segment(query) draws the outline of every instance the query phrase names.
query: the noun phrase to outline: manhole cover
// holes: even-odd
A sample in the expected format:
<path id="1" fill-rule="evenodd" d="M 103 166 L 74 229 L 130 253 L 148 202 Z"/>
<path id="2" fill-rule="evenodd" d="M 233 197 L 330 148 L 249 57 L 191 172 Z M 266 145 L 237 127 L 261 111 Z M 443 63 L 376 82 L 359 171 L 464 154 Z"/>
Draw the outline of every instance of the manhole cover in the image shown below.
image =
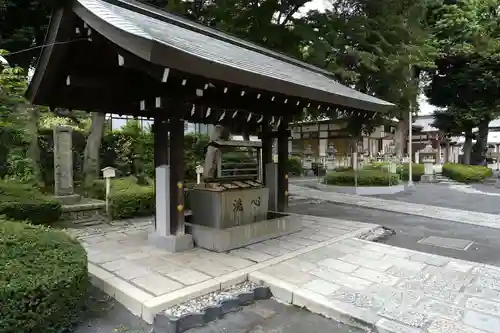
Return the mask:
<path id="1" fill-rule="evenodd" d="M 469 240 L 460 239 L 446 238 L 433 236 L 429 236 L 422 239 L 417 242 L 424 244 L 447 248 L 465 251 L 474 243 Z"/>

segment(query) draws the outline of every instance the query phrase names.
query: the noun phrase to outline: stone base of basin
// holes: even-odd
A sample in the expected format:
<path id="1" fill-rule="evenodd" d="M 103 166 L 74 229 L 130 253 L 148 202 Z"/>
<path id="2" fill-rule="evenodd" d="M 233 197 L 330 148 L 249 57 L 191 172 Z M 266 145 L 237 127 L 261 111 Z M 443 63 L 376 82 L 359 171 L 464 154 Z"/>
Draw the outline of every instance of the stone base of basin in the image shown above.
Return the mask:
<path id="1" fill-rule="evenodd" d="M 219 229 L 190 223 L 186 223 L 186 231 L 192 235 L 195 244 L 199 247 L 218 252 L 223 252 L 242 247 L 255 243 L 297 232 L 303 229 L 301 220 L 294 216 L 284 216 L 239 226 L 223 229 Z"/>

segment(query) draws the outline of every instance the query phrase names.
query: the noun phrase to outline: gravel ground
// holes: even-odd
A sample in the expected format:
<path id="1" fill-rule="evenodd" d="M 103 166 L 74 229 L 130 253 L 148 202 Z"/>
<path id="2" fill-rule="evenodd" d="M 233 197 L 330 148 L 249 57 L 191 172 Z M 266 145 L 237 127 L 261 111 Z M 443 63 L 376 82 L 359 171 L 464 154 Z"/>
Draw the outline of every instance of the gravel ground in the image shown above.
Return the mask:
<path id="1" fill-rule="evenodd" d="M 209 323 L 207 326 L 186 331 L 186 333 L 306 333 L 364 333 L 365 331 L 320 316 L 303 309 L 285 305 L 270 299 L 257 302 L 251 305 L 243 307 L 241 311 L 229 314 L 217 321 Z M 97 289 L 93 288 L 91 294 L 88 311 L 80 324 L 75 327 L 71 332 L 76 333 L 150 333 L 152 326 L 132 314 L 121 305 Z"/>
<path id="2" fill-rule="evenodd" d="M 201 312 L 208 307 L 220 305 L 221 302 L 231 299 L 242 293 L 251 291 L 258 287 L 259 285 L 250 281 L 246 281 L 246 282 L 229 287 L 223 290 L 210 293 L 167 309 L 166 308 L 165 313 L 174 317 L 180 317 L 183 315 L 190 313 L 197 313 Z"/>

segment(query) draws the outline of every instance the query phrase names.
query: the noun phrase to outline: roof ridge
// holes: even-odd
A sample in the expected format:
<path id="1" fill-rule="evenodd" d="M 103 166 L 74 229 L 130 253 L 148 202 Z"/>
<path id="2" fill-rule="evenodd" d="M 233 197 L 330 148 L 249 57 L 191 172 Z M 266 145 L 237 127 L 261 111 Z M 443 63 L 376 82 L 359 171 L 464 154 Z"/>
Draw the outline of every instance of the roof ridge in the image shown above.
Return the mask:
<path id="1" fill-rule="evenodd" d="M 338 83 L 338 81 L 333 77 L 333 73 L 316 66 L 307 63 L 276 51 L 269 50 L 264 47 L 235 36 L 223 31 L 191 21 L 181 16 L 165 10 L 159 7 L 144 3 L 140 1 L 132 0 L 102 0 L 109 3 L 129 10 L 133 10 L 139 12 L 144 15 L 172 24 L 176 25 L 181 27 L 234 45 L 239 46 L 282 61 L 326 76 Z"/>
<path id="2" fill-rule="evenodd" d="M 143 29 L 134 24 L 127 19 L 122 17 L 114 12 L 108 8 L 102 5 L 96 0 L 78 0 L 80 4 L 88 9 L 93 8 L 99 8 L 101 18 L 104 18 L 104 14 L 107 21 L 113 20 L 115 24 L 119 24 L 123 29 L 124 25 L 129 27 L 129 29 L 124 28 L 129 31 L 133 30 L 132 33 L 152 40 L 153 37 L 147 32 Z"/>

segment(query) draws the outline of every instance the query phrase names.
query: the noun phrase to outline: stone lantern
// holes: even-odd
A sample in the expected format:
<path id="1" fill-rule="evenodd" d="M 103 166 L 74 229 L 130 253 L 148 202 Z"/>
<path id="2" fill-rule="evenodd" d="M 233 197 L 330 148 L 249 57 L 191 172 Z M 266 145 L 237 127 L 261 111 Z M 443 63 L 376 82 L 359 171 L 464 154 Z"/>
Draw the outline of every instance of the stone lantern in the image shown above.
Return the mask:
<path id="1" fill-rule="evenodd" d="M 335 168 L 335 155 L 337 151 L 334 144 L 333 143 L 329 143 L 326 150 L 327 157 L 326 162 L 326 167 L 329 171 L 330 170 Z"/>
<path id="2" fill-rule="evenodd" d="M 421 182 L 425 182 L 429 183 L 436 182 L 436 177 L 434 173 L 434 165 L 436 158 L 436 149 L 432 148 L 431 144 L 427 144 L 425 148 L 419 152 L 420 159 L 421 159 L 424 165 L 424 173 L 421 177 Z"/>
<path id="3" fill-rule="evenodd" d="M 303 166 L 305 170 L 312 170 L 312 164 L 313 160 L 312 157 L 313 153 L 312 148 L 310 144 L 309 144 L 305 147 L 304 151 L 304 155 L 305 155 Z"/>

